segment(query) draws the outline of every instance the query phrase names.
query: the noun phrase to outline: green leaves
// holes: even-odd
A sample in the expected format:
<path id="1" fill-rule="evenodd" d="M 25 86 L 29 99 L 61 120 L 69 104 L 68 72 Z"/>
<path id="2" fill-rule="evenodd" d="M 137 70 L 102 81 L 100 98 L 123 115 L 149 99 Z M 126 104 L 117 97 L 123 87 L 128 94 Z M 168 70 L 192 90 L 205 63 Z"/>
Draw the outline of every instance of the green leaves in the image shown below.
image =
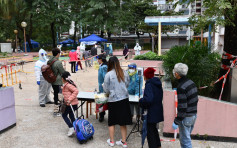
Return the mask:
<path id="1" fill-rule="evenodd" d="M 158 61 L 162 60 L 163 57 L 161 56 L 159 56 L 155 53 L 150 51 L 150 52 L 147 53 L 142 55 L 135 56 L 134 60 L 160 60 Z"/>
<path id="2" fill-rule="evenodd" d="M 167 74 L 172 80 L 173 82 L 175 81 L 172 75 L 172 71 L 176 63 L 183 63 L 187 64 L 189 68 L 188 74 L 187 77 L 194 81 L 197 86 L 197 87 L 208 86 L 214 81 L 217 79 L 220 65 L 220 61 L 221 57 L 218 53 L 214 53 L 208 54 L 208 47 L 202 46 L 201 45 L 191 46 L 185 45 L 187 46 L 176 46 L 170 49 L 164 56 L 163 61 L 164 61 L 163 66 Z M 207 90 L 203 90 L 199 92 L 200 94 L 205 95 L 209 94 L 212 88 L 209 87 Z"/>

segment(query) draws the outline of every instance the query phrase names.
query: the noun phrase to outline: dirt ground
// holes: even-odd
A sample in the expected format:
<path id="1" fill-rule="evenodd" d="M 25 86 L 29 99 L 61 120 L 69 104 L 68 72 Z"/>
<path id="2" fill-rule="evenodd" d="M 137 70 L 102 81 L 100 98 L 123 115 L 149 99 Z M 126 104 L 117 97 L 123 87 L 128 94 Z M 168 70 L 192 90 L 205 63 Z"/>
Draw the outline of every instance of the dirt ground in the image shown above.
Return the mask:
<path id="1" fill-rule="evenodd" d="M 107 125 L 107 115 L 105 116 L 105 120 L 102 124 L 96 120 L 95 114 L 89 116 L 88 120 L 94 125 L 95 131 L 94 139 L 87 142 L 87 143 L 80 145 L 75 136 L 70 138 L 66 136 L 68 129 L 62 118 L 63 117 L 53 117 L 53 105 L 48 105 L 44 108 L 40 108 L 38 101 L 38 87 L 34 73 L 34 62 L 24 64 L 24 70 L 30 73 L 20 73 L 20 78 L 22 82 L 22 90 L 19 89 L 17 84 L 14 86 L 15 96 L 15 104 L 17 121 L 16 126 L 8 130 L 0 135 L 0 148 L 58 148 L 65 147 L 72 148 L 76 147 L 91 148 L 105 148 L 109 147 L 106 142 L 109 137 Z M 76 83 L 80 91 L 94 91 L 96 87 L 98 91 L 97 77 L 98 78 L 97 72 L 94 68 L 90 67 L 85 71 L 80 70 L 76 73 L 72 73 L 72 78 Z M 203 141 L 193 140 L 192 142 L 194 148 L 237 148 L 237 144 L 235 143 L 220 142 L 208 141 Z M 131 135 L 128 141 L 128 148 L 141 148 L 141 136 L 137 133 Z M 180 148 L 179 139 L 174 142 L 162 142 L 162 148 Z M 116 126 L 115 139 L 118 140 L 121 138 L 119 130 L 119 126 Z M 161 131 L 160 133 L 161 137 L 167 139 L 167 137 L 162 137 L 162 122 L 160 125 Z M 133 126 L 132 125 L 127 127 L 129 133 Z M 70 66 L 68 63 L 66 69 L 70 72 Z M 148 148 L 146 141 L 144 148 Z M 93 104 L 93 113 L 94 111 L 95 104 Z M 51 93 L 51 100 L 53 100 L 53 96 Z M 124 66 L 128 63 L 123 63 Z M 113 147 L 119 147 L 118 145 Z M 135 118 L 133 122 L 135 123 Z M 85 108 L 84 111 L 85 114 Z"/>

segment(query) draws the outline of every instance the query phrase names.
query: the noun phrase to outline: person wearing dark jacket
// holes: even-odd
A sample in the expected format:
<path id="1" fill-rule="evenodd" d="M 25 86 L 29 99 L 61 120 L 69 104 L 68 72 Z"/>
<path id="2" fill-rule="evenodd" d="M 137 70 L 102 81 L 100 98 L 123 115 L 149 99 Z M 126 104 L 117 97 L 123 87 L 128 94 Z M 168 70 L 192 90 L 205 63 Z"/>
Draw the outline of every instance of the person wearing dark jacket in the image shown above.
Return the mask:
<path id="1" fill-rule="evenodd" d="M 91 49 L 91 55 L 93 56 L 97 55 L 97 47 L 96 49 L 95 44 Z"/>
<path id="2" fill-rule="evenodd" d="M 52 51 L 53 57 L 52 55 L 47 63 L 48 64 L 53 63 L 51 62 L 55 61 L 52 65 L 51 67 L 53 72 L 55 75 L 56 77 L 57 75 L 56 81 L 52 83 L 52 85 L 54 92 L 54 103 L 55 105 L 54 114 L 59 115 L 59 99 L 58 95 L 61 89 L 61 87 L 63 84 L 61 76 L 65 71 L 64 69 L 61 61 L 59 61 L 60 53 L 61 52 L 60 49 L 56 48 L 52 49 Z"/>
<path id="3" fill-rule="evenodd" d="M 192 148 L 191 137 L 191 133 L 194 127 L 195 122 L 197 117 L 197 113 L 198 95 L 198 90 L 194 82 L 186 77 L 186 76 L 188 72 L 188 66 L 185 64 L 181 63 L 177 63 L 174 67 L 173 72 L 174 77 L 177 79 L 179 83 L 177 87 L 178 103 L 177 112 L 178 110 L 177 116 L 174 120 L 174 122 L 172 126 L 175 131 L 178 127 L 179 129 L 179 133 L 181 148 Z"/>
<path id="4" fill-rule="evenodd" d="M 125 43 L 123 52 L 123 56 L 125 56 L 125 59 L 127 63 L 127 59 L 129 50 L 127 44 Z"/>
<path id="5" fill-rule="evenodd" d="M 144 72 L 144 80 L 146 81 L 144 93 L 143 98 L 140 99 L 139 102 L 140 105 L 143 110 L 147 110 L 147 136 L 148 144 L 149 148 L 157 148 L 161 147 L 161 144 L 159 135 L 158 130 L 156 126 L 157 123 L 164 121 L 163 110 L 163 106 L 162 102 L 163 98 L 163 93 L 162 84 L 159 78 L 155 77 L 154 78 L 154 73 L 156 70 L 152 68 L 147 68 Z"/>
<path id="6" fill-rule="evenodd" d="M 97 49 L 95 44 L 91 49 L 91 65 L 93 65 L 93 63 L 96 59 L 96 57 L 92 57 L 97 55 Z"/>

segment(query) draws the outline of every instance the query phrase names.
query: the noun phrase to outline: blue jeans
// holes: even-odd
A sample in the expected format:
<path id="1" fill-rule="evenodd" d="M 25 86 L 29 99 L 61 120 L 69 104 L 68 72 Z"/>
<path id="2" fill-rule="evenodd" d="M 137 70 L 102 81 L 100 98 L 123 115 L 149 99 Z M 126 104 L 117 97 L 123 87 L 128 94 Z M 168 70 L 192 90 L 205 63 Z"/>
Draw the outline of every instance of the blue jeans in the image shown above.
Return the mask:
<path id="1" fill-rule="evenodd" d="M 62 114 L 62 116 L 65 122 L 68 126 L 70 128 L 74 127 L 73 126 L 73 122 L 75 121 L 74 115 L 70 106 L 66 106 L 65 112 Z M 74 113 L 77 108 L 77 105 L 72 105 L 72 106 L 74 110 Z M 69 114 L 69 119 L 68 117 Z"/>
<path id="2" fill-rule="evenodd" d="M 197 115 L 193 115 L 195 116 L 187 117 L 184 118 L 179 126 L 179 131 L 181 148 L 192 148 L 191 137 L 191 133 L 194 127 L 195 122 L 197 117 Z"/>

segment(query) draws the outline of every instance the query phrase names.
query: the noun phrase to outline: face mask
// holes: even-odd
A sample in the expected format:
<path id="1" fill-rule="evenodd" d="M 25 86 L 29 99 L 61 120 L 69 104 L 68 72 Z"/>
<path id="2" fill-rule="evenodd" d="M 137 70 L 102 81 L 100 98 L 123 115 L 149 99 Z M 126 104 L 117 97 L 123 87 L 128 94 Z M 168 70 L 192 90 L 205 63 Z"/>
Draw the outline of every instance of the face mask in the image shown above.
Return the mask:
<path id="1" fill-rule="evenodd" d="M 133 69 L 129 69 L 129 73 L 134 73 L 136 71 Z"/>

